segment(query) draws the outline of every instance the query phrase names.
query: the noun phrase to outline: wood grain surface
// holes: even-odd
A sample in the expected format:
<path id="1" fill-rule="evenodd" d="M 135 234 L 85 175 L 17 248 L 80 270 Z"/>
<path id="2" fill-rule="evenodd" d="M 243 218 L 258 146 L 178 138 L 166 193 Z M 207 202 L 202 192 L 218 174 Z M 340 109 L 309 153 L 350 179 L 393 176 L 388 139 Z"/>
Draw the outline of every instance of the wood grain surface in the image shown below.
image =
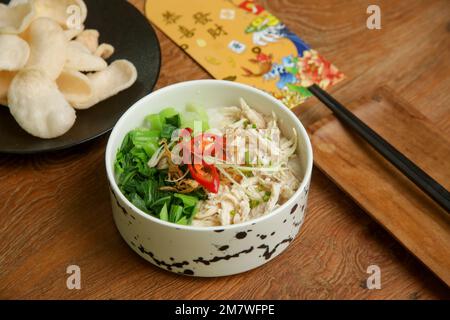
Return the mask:
<path id="1" fill-rule="evenodd" d="M 150 299 L 320 299 L 449 299 L 449 289 L 400 245 L 323 174 L 316 168 L 313 175 L 306 221 L 299 236 L 280 257 L 260 268 L 243 274 L 225 278 L 199 279 L 174 275 L 152 266 L 129 249 L 116 230 L 112 219 L 104 165 L 105 136 L 77 148 L 61 152 L 34 156 L 0 156 L 0 298 L 101 299 L 145 298 Z M 382 30 L 371 31 L 366 28 L 366 10 L 371 1 L 318 0 L 314 1 L 273 0 L 261 2 L 307 41 L 343 70 L 348 79 L 332 90 L 335 96 L 345 104 L 371 93 L 376 87 L 387 85 L 429 118 L 435 129 L 448 136 L 450 132 L 450 97 L 448 91 L 450 87 L 450 4 L 449 0 L 433 1 L 410 1 L 392 0 L 376 1 L 382 9 Z M 210 77 L 158 30 L 162 51 L 163 62 L 158 88 L 180 81 Z M 294 110 L 306 126 L 330 114 L 315 100 Z M 66 289 L 66 267 L 72 264 L 81 266 L 82 290 Z M 381 267 L 382 290 L 366 289 L 367 267 L 373 264 Z M 143 10 L 144 0 L 133 0 L 134 5 Z"/>
<path id="2" fill-rule="evenodd" d="M 310 127 L 311 139 L 314 150 L 315 164 L 335 182 L 377 221 L 382 225 L 409 250 L 450 286 L 450 216 L 423 192 L 365 142 L 343 126 L 336 118 L 330 117 L 329 121 L 323 119 Z M 355 114 L 399 150 L 427 172 L 447 189 L 450 189 L 450 141 L 435 130 L 426 117 L 385 88 L 381 88 L 371 96 L 362 99 L 356 102 Z"/>

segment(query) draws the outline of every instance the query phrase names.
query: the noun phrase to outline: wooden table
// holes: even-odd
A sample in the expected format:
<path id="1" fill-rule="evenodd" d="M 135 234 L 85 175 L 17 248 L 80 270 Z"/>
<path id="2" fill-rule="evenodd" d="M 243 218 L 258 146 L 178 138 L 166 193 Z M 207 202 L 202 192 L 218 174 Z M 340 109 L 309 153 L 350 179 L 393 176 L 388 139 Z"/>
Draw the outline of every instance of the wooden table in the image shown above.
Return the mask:
<path id="1" fill-rule="evenodd" d="M 0 298 L 71 298 L 220 299 L 418 299 L 449 298 L 448 288 L 403 248 L 318 170 L 314 171 L 307 218 L 300 235 L 282 255 L 261 268 L 244 274 L 218 279 L 198 279 L 174 275 L 154 267 L 133 253 L 120 237 L 113 223 L 104 165 L 105 136 L 85 145 L 66 151 L 36 156 L 0 156 Z M 382 9 L 382 30 L 372 31 L 366 28 L 366 9 L 373 1 L 350 1 L 328 0 L 304 1 L 285 0 L 261 2 L 346 73 L 347 80 L 332 90 L 337 98 L 345 104 L 371 92 L 378 86 L 387 85 L 421 111 L 446 135 L 450 135 L 450 19 L 450 4 L 449 0 L 435 1 L 376 1 Z M 163 62 L 158 88 L 180 81 L 210 77 L 159 31 Z M 314 99 L 295 110 L 305 125 L 309 125 L 327 115 L 328 111 Z M 82 290 L 66 289 L 66 267 L 72 264 L 81 266 Z M 382 290 L 369 290 L 365 287 L 368 265 L 380 265 Z M 133 0 L 134 4 L 142 11 L 145 0 Z"/>

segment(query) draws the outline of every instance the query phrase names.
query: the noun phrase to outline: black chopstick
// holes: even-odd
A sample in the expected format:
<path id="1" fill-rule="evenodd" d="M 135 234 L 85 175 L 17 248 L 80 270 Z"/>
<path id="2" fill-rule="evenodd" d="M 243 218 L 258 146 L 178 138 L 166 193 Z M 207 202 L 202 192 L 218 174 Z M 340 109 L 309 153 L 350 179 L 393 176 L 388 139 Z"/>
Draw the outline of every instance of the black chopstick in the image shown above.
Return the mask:
<path id="1" fill-rule="evenodd" d="M 442 207 L 449 215 L 450 211 L 450 193 L 441 185 L 394 147 L 369 127 L 362 121 L 325 91 L 315 84 L 307 88 L 315 96 L 331 110 L 339 120 L 352 129 L 361 137 L 367 141 L 370 145 L 422 190 Z"/>

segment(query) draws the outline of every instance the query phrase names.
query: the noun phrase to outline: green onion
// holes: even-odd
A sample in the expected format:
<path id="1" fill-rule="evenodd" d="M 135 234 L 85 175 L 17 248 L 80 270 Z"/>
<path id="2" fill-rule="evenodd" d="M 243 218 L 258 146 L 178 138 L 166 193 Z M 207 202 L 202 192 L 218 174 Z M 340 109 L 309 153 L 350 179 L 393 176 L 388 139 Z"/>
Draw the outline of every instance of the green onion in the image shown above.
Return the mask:
<path id="1" fill-rule="evenodd" d="M 251 209 L 255 208 L 261 203 L 259 202 L 261 201 L 257 200 L 252 199 L 252 201 L 251 199 L 249 205 Z"/>
<path id="2" fill-rule="evenodd" d="M 252 171 L 243 171 L 242 173 L 247 177 L 253 177 L 254 175 Z"/>
<path id="3" fill-rule="evenodd" d="M 165 221 L 169 221 L 168 211 L 167 209 L 167 205 L 166 202 L 160 212 L 159 217 L 161 220 Z"/>
<path id="4" fill-rule="evenodd" d="M 245 154 L 245 165 L 250 165 L 250 155 L 249 151 L 246 151 Z"/>

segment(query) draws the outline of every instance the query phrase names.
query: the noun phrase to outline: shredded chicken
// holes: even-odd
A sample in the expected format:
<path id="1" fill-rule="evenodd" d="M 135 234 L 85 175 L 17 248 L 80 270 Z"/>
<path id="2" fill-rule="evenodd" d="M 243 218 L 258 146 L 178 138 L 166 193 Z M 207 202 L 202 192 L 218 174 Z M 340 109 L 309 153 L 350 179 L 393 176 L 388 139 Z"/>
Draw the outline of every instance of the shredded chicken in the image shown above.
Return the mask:
<path id="1" fill-rule="evenodd" d="M 243 115 L 253 124 L 255 124 L 258 129 L 264 129 L 266 126 L 266 122 L 263 116 L 254 110 L 249 107 L 245 100 L 241 98 L 240 101 Z"/>
<path id="2" fill-rule="evenodd" d="M 282 137 L 275 115 L 266 117 L 250 108 L 245 101 L 241 98 L 241 107 L 230 107 L 224 108 L 224 118 L 222 131 L 226 136 L 227 148 L 232 146 L 243 154 L 239 139 L 244 132 L 258 144 L 248 145 L 245 150 L 248 155 L 255 154 L 258 159 L 259 163 L 250 159 L 245 159 L 251 161 L 241 166 L 236 166 L 218 163 L 217 168 L 221 174 L 221 184 L 217 194 L 208 193 L 208 199 L 200 202 L 198 211 L 193 221 L 193 226 L 215 226 L 235 224 L 251 220 L 269 213 L 285 202 L 293 195 L 300 185 L 300 181 L 296 174 L 300 170 L 293 170 L 290 162 L 297 164 L 295 152 L 297 148 L 297 140 L 295 134 L 292 140 Z M 264 171 L 256 166 L 262 166 L 269 169 Z M 229 135 L 230 130 L 235 134 Z M 234 160 L 240 157 L 235 155 Z"/>
<path id="3" fill-rule="evenodd" d="M 271 212 L 275 207 L 280 197 L 281 187 L 281 183 L 273 183 L 272 186 L 271 190 L 271 194 L 266 206 L 266 211 Z"/>

